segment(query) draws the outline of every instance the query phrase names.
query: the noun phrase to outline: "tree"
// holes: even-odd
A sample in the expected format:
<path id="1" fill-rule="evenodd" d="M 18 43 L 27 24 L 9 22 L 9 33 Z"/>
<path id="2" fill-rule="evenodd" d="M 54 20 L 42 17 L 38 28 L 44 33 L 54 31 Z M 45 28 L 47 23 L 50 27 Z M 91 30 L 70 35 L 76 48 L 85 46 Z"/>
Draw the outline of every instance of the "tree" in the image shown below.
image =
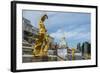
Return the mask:
<path id="1" fill-rule="evenodd" d="M 80 52 L 81 50 L 81 44 L 79 42 L 77 45 L 77 48 Z"/>
<path id="2" fill-rule="evenodd" d="M 82 57 L 84 54 L 84 42 L 82 45 Z"/>
<path id="3" fill-rule="evenodd" d="M 91 45 L 92 44 L 88 43 L 88 47 L 87 52 L 89 54 L 91 54 Z"/>

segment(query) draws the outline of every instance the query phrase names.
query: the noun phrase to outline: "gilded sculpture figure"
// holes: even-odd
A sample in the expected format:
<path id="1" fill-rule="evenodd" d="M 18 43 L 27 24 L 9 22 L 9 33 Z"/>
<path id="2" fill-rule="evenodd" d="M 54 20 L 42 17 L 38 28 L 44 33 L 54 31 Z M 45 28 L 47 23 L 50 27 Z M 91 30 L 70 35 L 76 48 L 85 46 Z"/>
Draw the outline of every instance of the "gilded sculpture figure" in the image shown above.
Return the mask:
<path id="1" fill-rule="evenodd" d="M 39 29 L 38 36 L 36 40 L 35 39 L 35 44 L 33 46 L 34 51 L 33 49 L 33 55 L 36 56 L 47 56 L 47 52 L 49 47 L 49 34 L 48 36 L 47 31 L 45 27 L 44 22 L 47 18 L 48 20 L 48 16 L 46 14 L 42 16 L 40 20 L 38 25 Z"/>

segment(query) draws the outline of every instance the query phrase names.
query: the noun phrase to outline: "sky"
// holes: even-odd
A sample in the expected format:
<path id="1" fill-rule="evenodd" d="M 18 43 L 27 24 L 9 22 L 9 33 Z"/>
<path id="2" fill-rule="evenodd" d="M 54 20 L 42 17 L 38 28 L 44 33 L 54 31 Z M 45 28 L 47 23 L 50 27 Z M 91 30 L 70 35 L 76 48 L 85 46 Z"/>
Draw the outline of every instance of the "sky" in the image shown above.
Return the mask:
<path id="1" fill-rule="evenodd" d="M 48 18 L 44 23 L 46 27 L 48 34 L 53 37 L 55 42 L 59 43 L 62 37 L 65 37 L 66 39 L 66 41 L 69 47 L 72 48 L 76 48 L 77 44 L 78 43 L 82 43 L 86 41 L 90 42 L 91 32 L 91 15 L 90 13 L 74 12 L 61 12 L 45 11 L 41 11 L 27 10 L 23 10 L 23 17 L 31 21 L 31 23 L 33 26 L 38 28 L 38 24 L 41 17 L 42 16 L 45 14 L 49 15 L 48 16 Z"/>

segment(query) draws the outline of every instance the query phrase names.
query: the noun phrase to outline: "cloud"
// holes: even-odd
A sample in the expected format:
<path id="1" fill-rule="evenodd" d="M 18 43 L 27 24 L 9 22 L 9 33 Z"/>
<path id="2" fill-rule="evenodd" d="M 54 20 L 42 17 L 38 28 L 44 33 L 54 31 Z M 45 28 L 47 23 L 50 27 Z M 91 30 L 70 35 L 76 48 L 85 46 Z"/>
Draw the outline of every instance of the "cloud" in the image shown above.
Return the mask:
<path id="1" fill-rule="evenodd" d="M 64 36 L 67 40 L 74 41 L 78 41 L 76 40 L 81 41 L 91 40 L 90 39 L 90 32 L 81 32 L 82 29 L 78 28 L 80 29 L 77 29 L 72 31 L 66 32 L 68 31 L 63 31 L 60 29 L 55 32 L 50 34 L 51 36 L 55 38 L 56 41 L 58 41 Z"/>
<path id="2" fill-rule="evenodd" d="M 58 32 L 51 33 L 50 36 L 54 37 L 56 39 L 60 39 L 62 36 L 63 35 L 61 29 L 60 29 L 58 30 L 56 31 Z"/>

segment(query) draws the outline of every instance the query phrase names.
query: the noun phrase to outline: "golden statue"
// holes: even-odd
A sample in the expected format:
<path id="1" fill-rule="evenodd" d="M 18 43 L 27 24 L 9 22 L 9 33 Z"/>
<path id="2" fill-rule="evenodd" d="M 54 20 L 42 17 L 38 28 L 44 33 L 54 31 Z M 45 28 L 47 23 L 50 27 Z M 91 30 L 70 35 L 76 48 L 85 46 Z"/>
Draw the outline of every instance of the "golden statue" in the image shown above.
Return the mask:
<path id="1" fill-rule="evenodd" d="M 72 60 L 75 60 L 75 48 L 72 48 Z"/>
<path id="2" fill-rule="evenodd" d="M 48 16 L 46 14 L 42 16 L 39 22 L 39 31 L 37 39 L 35 40 L 35 44 L 33 46 L 34 50 L 33 51 L 33 55 L 36 56 L 47 56 L 47 52 L 49 47 L 49 34 L 48 36 L 47 31 L 44 24 L 45 19 L 48 19 Z"/>

